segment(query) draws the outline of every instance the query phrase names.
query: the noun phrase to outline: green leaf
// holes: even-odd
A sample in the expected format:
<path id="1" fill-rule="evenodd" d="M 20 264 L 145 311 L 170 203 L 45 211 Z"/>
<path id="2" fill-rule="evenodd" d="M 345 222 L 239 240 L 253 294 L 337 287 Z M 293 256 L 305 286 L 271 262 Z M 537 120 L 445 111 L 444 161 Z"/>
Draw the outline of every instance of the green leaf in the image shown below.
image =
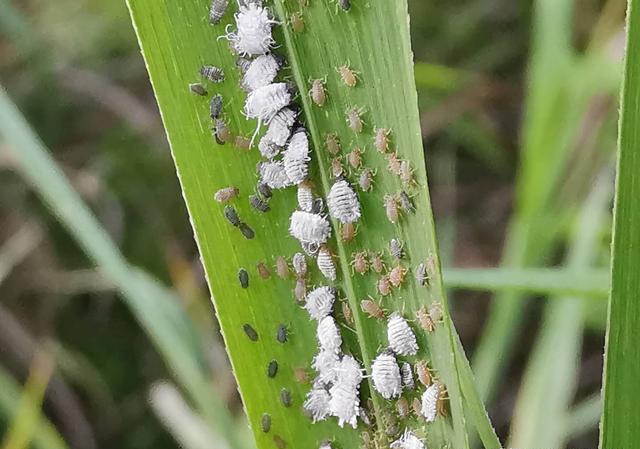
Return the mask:
<path id="1" fill-rule="evenodd" d="M 164 122 L 221 327 L 249 420 L 259 447 L 273 447 L 273 435 L 281 436 L 291 447 L 316 447 L 321 440 L 332 439 L 341 447 L 357 447 L 361 432 L 339 428 L 334 420 L 312 426 L 300 409 L 309 386 L 295 383 L 293 369 L 308 366 L 316 350 L 315 326 L 292 298 L 293 279 L 261 279 L 254 269 L 260 261 L 272 268 L 277 255 L 289 257 L 300 247 L 288 234 L 289 216 L 296 206 L 294 189 L 275 193 L 267 215 L 251 209 L 246 198 L 255 190 L 257 151 L 243 151 L 215 144 L 209 132 L 208 99 L 190 95 L 186 86 L 198 80 L 199 66 L 212 63 L 224 69 L 226 82 L 206 88 L 223 96 L 225 119 L 235 134 L 249 136 L 256 126 L 241 115 L 245 94 L 238 88 L 238 75 L 226 41 L 217 39 L 232 20 L 230 12 L 219 26 L 208 25 L 206 0 L 163 2 L 148 0 L 128 0 L 130 10 Z M 358 194 L 364 211 L 355 240 L 347 245 L 334 237 L 329 244 L 337 256 L 341 299 L 349 305 L 354 317 L 353 329 L 346 325 L 338 304 L 337 317 L 343 328 L 344 348 L 363 362 L 367 370 L 380 347 L 387 345 L 385 324 L 363 315 L 358 302 L 370 295 L 382 301 L 386 310 L 400 310 L 410 319 L 418 308 L 438 300 L 445 310 L 445 321 L 430 335 L 418 331 L 422 357 L 428 357 L 448 389 L 450 416 L 428 426 L 413 419 L 401 420 L 399 428 L 418 428 L 430 445 L 469 448 L 465 427 L 465 399 L 460 390 L 460 377 L 473 385 L 470 373 L 457 367 L 463 358 L 455 357 L 457 337 L 449 319 L 440 274 L 436 271 L 429 287 L 422 287 L 408 275 L 403 287 L 384 300 L 377 295 L 375 274 L 354 275 L 349 264 L 353 252 L 364 250 L 385 252 L 391 237 L 402 239 L 412 267 L 432 256 L 437 265 L 437 254 L 424 165 L 408 27 L 406 1 L 355 1 L 347 14 L 335 5 L 317 0 L 308 7 L 276 0 L 272 6 L 281 26 L 275 33 L 280 52 L 286 55 L 290 67 L 284 73 L 295 81 L 314 149 L 311 174 L 317 194 L 325 197 L 332 181 L 329 174 L 330 156 L 324 151 L 323 138 L 327 132 L 337 132 L 345 153 L 357 145 L 364 149 L 364 164 L 378 170 L 373 191 Z M 373 148 L 373 128 L 390 128 L 393 147 L 397 147 L 399 157 L 411 162 L 417 184 L 410 189 L 418 211 L 404 215 L 397 226 L 390 223 L 384 214 L 383 194 L 396 194 L 401 187 L 399 179 L 387 171 L 385 158 Z M 240 217 L 256 230 L 256 238 L 247 240 L 223 218 L 222 206 L 212 201 L 212 193 L 225 186 L 239 187 L 240 195 L 233 203 Z M 388 439 L 384 430 L 395 413 L 394 404 L 372 394 L 377 436 L 382 442 Z M 307 94 L 310 79 L 326 79 L 328 102 L 321 108 L 312 104 Z M 345 111 L 352 107 L 362 107 L 366 132 L 357 136 L 345 124 Z M 336 69 L 347 62 L 358 74 L 357 87 L 349 88 L 342 84 Z M 300 11 L 305 22 L 305 32 L 295 34 L 288 25 L 289 14 Z M 283 345 L 275 341 L 275 329 L 285 323 L 291 330 L 290 340 Z M 283 387 L 291 391 L 294 407 L 284 408 L 278 398 Z M 241 289 L 236 275 L 242 266 L 250 273 L 249 288 Z M 482 434 L 499 446 L 488 421 L 474 420 L 483 427 Z M 269 434 L 259 430 L 262 414 L 269 413 L 273 422 Z M 280 364 L 276 378 L 267 378 L 266 366 L 273 358 Z M 247 323 L 256 329 L 260 339 L 251 342 L 242 330 Z M 311 284 L 324 283 L 312 263 Z M 483 409 L 481 403 L 475 401 L 472 414 Z M 357 173 L 350 169 L 349 179 L 357 181 Z M 373 389 L 362 386 L 365 398 Z"/>
<path id="2" fill-rule="evenodd" d="M 627 15 L 627 48 L 621 102 L 616 189 L 612 251 L 612 277 L 606 343 L 604 378 L 604 405 L 600 444 L 600 448 L 629 448 L 636 447 L 640 438 L 640 411 L 637 402 L 640 373 L 640 353 L 637 349 L 640 317 L 640 304 L 637 299 L 640 288 L 640 254 L 638 250 L 640 243 L 640 209 L 637 202 L 640 197 L 640 185 L 638 178 L 640 171 L 640 73 L 640 6 L 637 0 L 630 0 Z"/>

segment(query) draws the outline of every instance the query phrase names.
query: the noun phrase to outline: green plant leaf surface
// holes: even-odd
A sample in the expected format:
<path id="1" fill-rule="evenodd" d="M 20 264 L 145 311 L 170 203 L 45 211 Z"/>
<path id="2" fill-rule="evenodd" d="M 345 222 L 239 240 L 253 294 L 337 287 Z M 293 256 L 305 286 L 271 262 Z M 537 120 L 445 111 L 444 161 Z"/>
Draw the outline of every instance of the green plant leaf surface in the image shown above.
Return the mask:
<path id="1" fill-rule="evenodd" d="M 638 405 L 638 380 L 640 376 L 640 353 L 637 348 L 640 318 L 640 304 L 637 299 L 640 288 L 640 254 L 637 250 L 640 246 L 640 208 L 637 203 L 640 196 L 640 129 L 638 125 L 640 121 L 640 6 L 637 0 L 630 0 L 627 15 L 627 44 L 624 77 L 621 99 L 621 108 L 613 235 L 611 288 L 605 349 L 605 364 L 603 384 L 603 411 L 601 425 L 600 448 L 612 448 L 623 449 L 637 447 L 640 436 L 640 409 Z"/>
<path id="2" fill-rule="evenodd" d="M 433 446 L 468 447 L 465 425 L 465 401 L 460 391 L 459 376 L 469 373 L 457 369 L 455 353 L 457 339 L 449 318 L 439 270 L 420 134 L 406 1 L 354 1 L 350 12 L 342 12 L 335 4 L 317 0 L 304 7 L 295 2 L 276 0 L 272 8 L 281 25 L 274 33 L 281 54 L 286 55 L 290 67 L 282 72 L 295 82 L 313 146 L 310 178 L 318 195 L 325 197 L 332 182 L 329 169 L 331 157 L 323 148 L 325 133 L 336 132 L 342 144 L 342 157 L 355 146 L 362 148 L 364 165 L 376 170 L 374 190 L 358 193 L 363 212 L 356 238 L 347 245 L 334 237 L 328 244 L 337 257 L 341 302 L 347 302 L 354 316 L 353 326 L 347 323 L 337 303 L 335 315 L 342 328 L 345 352 L 352 352 L 368 370 L 379 349 L 387 345 L 385 324 L 363 315 L 358 302 L 371 295 L 388 311 L 397 310 L 412 320 L 417 309 L 436 301 L 442 304 L 446 317 L 429 336 L 414 323 L 423 358 L 428 358 L 447 388 L 449 414 L 430 425 L 412 418 L 398 421 L 397 428 L 412 427 Z M 245 96 L 238 86 L 238 73 L 226 41 L 217 39 L 232 20 L 231 12 L 217 27 L 207 24 L 207 4 L 204 0 L 161 3 L 151 0 L 128 0 L 130 10 L 160 108 L 213 297 L 215 307 L 249 420 L 259 447 L 273 448 L 275 434 L 292 447 L 316 447 L 322 440 L 331 439 L 341 448 L 358 447 L 362 429 L 339 428 L 334 419 L 313 425 L 300 409 L 309 386 L 294 382 L 293 369 L 308 368 L 316 350 L 315 325 L 296 303 L 292 294 L 294 279 L 261 278 L 256 273 L 256 263 L 263 262 L 272 269 L 277 255 L 289 257 L 301 247 L 288 233 L 289 216 L 296 207 L 295 188 L 275 192 L 266 215 L 253 210 L 246 199 L 255 190 L 259 152 L 237 150 L 230 144 L 219 146 L 211 138 L 207 99 L 190 95 L 187 85 L 198 80 L 197 71 L 202 64 L 214 64 L 226 70 L 226 81 L 207 89 L 224 96 L 225 119 L 234 133 L 250 136 L 256 123 L 246 121 L 241 113 Z M 420 286 L 409 272 L 402 286 L 385 299 L 376 290 L 377 275 L 371 272 L 361 276 L 352 272 L 349 262 L 354 251 L 382 252 L 389 268 L 394 264 L 387 251 L 389 240 L 394 237 L 404 242 L 407 259 L 402 262 L 410 270 L 431 256 L 435 267 L 429 286 Z M 402 187 L 398 177 L 389 173 L 385 157 L 373 148 L 374 127 L 391 129 L 392 148 L 397 148 L 398 157 L 410 161 L 416 183 L 409 187 L 417 212 L 404 214 L 397 225 L 391 224 L 384 213 L 383 194 L 397 194 Z M 213 191 L 226 186 L 237 186 L 241 195 L 232 203 L 241 218 L 256 231 L 256 238 L 247 240 L 223 218 L 222 206 L 212 200 Z M 377 423 L 371 431 L 380 444 L 389 439 L 384 430 L 396 427 L 395 405 L 374 393 L 371 411 Z M 307 95 L 310 79 L 326 79 L 327 102 L 322 108 L 313 104 Z M 350 131 L 345 120 L 346 110 L 360 107 L 365 125 L 362 135 Z M 343 84 L 336 69 L 347 63 L 358 75 L 357 85 L 351 89 Z M 287 20 L 293 12 L 301 12 L 306 26 L 302 33 L 294 33 Z M 280 323 L 289 326 L 290 338 L 284 345 L 275 341 L 275 330 Z M 242 289 L 236 276 L 241 266 L 250 273 L 249 288 Z M 290 390 L 294 406 L 286 408 L 279 401 L 281 389 Z M 261 432 L 260 421 L 264 413 L 271 414 L 272 426 L 268 433 Z M 273 379 L 266 376 L 267 365 L 271 360 L 278 360 L 279 372 Z M 250 341 L 242 330 L 247 323 L 259 333 L 258 341 Z M 325 284 L 312 262 L 310 285 Z M 358 170 L 348 167 L 347 177 L 356 185 Z M 373 390 L 363 384 L 363 399 Z M 489 426 L 482 434 L 495 436 Z"/>

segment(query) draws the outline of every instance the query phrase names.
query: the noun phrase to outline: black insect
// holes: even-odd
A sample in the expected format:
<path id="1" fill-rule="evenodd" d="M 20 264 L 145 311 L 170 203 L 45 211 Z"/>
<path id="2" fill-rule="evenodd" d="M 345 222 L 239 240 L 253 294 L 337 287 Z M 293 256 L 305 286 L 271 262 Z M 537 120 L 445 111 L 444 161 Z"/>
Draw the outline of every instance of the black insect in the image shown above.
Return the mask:
<path id="1" fill-rule="evenodd" d="M 221 20 L 225 13 L 227 9 L 229 1 L 227 0 L 212 0 L 209 12 L 209 20 L 211 24 L 218 24 Z"/>
<path id="2" fill-rule="evenodd" d="M 257 186 L 257 190 L 260 195 L 264 198 L 269 200 L 272 196 L 272 189 L 267 184 L 263 183 L 259 183 Z"/>
<path id="3" fill-rule="evenodd" d="M 267 374 L 269 378 L 274 378 L 276 375 L 278 371 L 278 362 L 275 360 L 271 360 L 268 365 L 267 370 Z"/>
<path id="4" fill-rule="evenodd" d="M 224 72 L 221 68 L 210 65 L 203 65 L 200 70 L 200 74 L 212 82 L 218 83 L 224 81 L 225 77 Z"/>
<path id="5" fill-rule="evenodd" d="M 292 401 L 291 394 L 287 389 L 283 388 L 280 392 L 280 399 L 282 403 L 285 407 L 289 407 L 292 405 Z"/>
<path id="6" fill-rule="evenodd" d="M 261 421 L 261 429 L 264 433 L 268 433 L 270 431 L 271 425 L 271 417 L 268 413 L 264 413 L 262 416 Z"/>
<path id="7" fill-rule="evenodd" d="M 255 233 L 253 229 L 245 223 L 243 222 L 242 222 L 238 225 L 241 232 L 245 238 L 250 240 L 254 238 L 255 237 Z"/>
<path id="8" fill-rule="evenodd" d="M 192 93 L 201 96 L 205 96 L 209 93 L 207 91 L 201 83 L 191 83 L 190 85 L 189 83 L 189 88 Z"/>
<path id="9" fill-rule="evenodd" d="M 268 203 L 256 195 L 251 195 L 249 198 L 250 203 L 254 209 L 255 209 L 260 212 L 265 213 L 269 211 L 270 209 Z"/>
<path id="10" fill-rule="evenodd" d="M 243 325 L 243 329 L 248 338 L 252 341 L 257 341 L 258 339 L 258 334 L 256 330 L 249 324 L 248 323 Z"/>
<path id="11" fill-rule="evenodd" d="M 221 114 L 223 105 L 223 97 L 219 94 L 212 96 L 210 103 L 210 115 L 213 120 L 215 120 L 219 118 Z"/>
<path id="12" fill-rule="evenodd" d="M 249 285 L 249 277 L 248 273 L 244 268 L 240 268 L 238 272 L 238 277 L 241 287 L 246 289 Z"/>
<path id="13" fill-rule="evenodd" d="M 226 205 L 223 212 L 226 219 L 234 226 L 238 227 L 242 224 L 237 214 L 236 209 L 229 205 Z"/>
<path id="14" fill-rule="evenodd" d="M 277 341 L 281 343 L 285 343 L 288 339 L 288 331 L 287 327 L 283 324 L 280 324 L 277 329 L 276 333 L 276 337 Z"/>

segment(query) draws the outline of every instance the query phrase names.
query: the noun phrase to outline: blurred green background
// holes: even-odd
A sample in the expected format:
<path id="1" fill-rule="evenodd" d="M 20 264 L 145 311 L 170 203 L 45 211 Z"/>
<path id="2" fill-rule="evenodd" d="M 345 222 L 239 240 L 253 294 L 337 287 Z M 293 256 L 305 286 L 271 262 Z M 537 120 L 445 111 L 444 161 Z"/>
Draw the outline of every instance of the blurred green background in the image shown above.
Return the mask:
<path id="1" fill-rule="evenodd" d="M 427 163 L 442 258 L 446 267 L 547 266 L 593 267 L 607 269 L 610 232 L 609 208 L 616 133 L 617 92 L 623 44 L 624 1 L 568 0 L 409 0 Z M 226 405 L 243 430 L 242 409 L 217 329 L 188 219 L 154 99 L 124 1 L 104 0 L 0 0 L 0 83 L 128 261 L 172 288 L 198 335 L 209 373 L 210 387 Z M 0 448 L 171 448 L 226 447 L 190 407 L 165 362 L 139 323 L 140 319 L 62 225 L 58 212 L 43 204 L 31 184 L 5 128 L 0 144 Z M 602 363 L 605 302 L 600 298 L 551 303 L 538 294 L 511 320 L 517 327 L 492 340 L 491 329 L 500 329 L 498 314 L 490 312 L 491 293 L 455 291 L 453 316 L 468 356 L 486 367 L 488 359 L 475 351 L 484 339 L 505 366 L 493 377 L 499 388 L 482 387 L 496 430 L 505 441 L 519 426 L 511 421 L 520 396 L 544 393 L 533 380 L 538 369 L 569 379 L 561 388 L 571 404 L 581 404 L 565 427 L 568 447 L 597 448 L 597 415 Z M 554 374 L 555 361 L 544 355 L 544 338 L 571 352 L 576 363 Z M 592 223 L 596 228 L 585 242 L 580 230 Z M 514 348 L 513 357 L 507 357 L 507 346 Z M 566 304 L 553 309 L 546 304 Z"/>

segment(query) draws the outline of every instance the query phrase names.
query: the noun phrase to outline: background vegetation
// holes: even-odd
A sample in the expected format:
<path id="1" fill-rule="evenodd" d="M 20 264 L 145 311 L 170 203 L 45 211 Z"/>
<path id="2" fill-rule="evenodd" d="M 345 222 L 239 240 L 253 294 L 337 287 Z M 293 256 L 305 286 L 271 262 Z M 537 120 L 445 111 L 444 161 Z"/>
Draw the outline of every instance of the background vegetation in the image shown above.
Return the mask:
<path id="1" fill-rule="evenodd" d="M 25 447 L 31 439 L 35 447 L 177 447 L 210 447 L 213 440 L 222 448 L 227 437 L 209 423 L 223 419 L 237 424 L 226 428 L 244 444 L 248 444 L 242 410 L 216 327 L 188 221 L 146 73 L 124 3 L 105 0 L 0 1 L 0 81 L 62 170 L 57 173 L 39 151 L 26 123 L 4 93 L 0 105 L 0 239 L 0 421 L 5 447 Z M 468 288 L 453 293 L 453 318 L 500 437 L 517 447 L 596 447 L 605 318 L 617 104 L 623 42 L 624 1 L 566 0 L 475 0 L 459 1 L 409 1 L 426 156 L 441 255 L 448 284 Z M 213 412 L 195 413 L 184 392 L 200 391 Z M 95 223 L 63 182 L 62 173 L 100 221 Z M 227 405 L 229 415 L 213 416 L 219 402 Z M 71 200 L 71 209 L 55 208 L 61 197 Z M 152 276 L 126 270 L 126 262 L 143 269 Z M 171 376 L 170 361 L 181 362 L 178 376 Z M 104 271 L 119 280 L 116 285 L 105 281 Z M 459 270 L 492 267 L 500 270 Z"/>

